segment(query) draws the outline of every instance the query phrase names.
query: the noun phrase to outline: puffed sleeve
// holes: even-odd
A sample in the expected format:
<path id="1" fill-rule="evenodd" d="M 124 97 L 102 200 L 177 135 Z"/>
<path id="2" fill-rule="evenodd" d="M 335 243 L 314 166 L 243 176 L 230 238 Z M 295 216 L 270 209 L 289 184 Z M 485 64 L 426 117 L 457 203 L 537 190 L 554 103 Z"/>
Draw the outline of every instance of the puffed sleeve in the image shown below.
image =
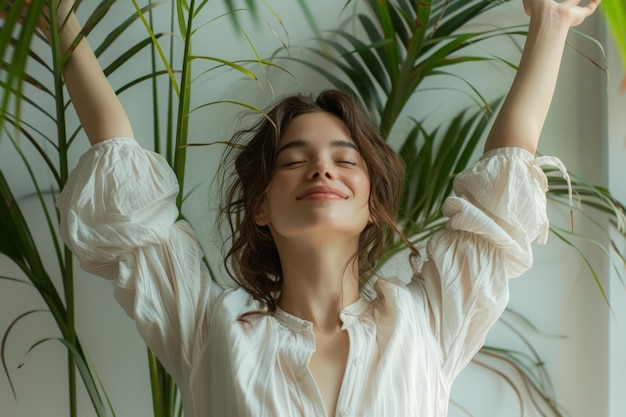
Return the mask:
<path id="1" fill-rule="evenodd" d="M 194 233 L 186 222 L 176 220 L 178 216 L 175 200 L 178 190 L 176 177 L 165 160 L 160 155 L 143 149 L 132 139 L 115 138 L 103 141 L 89 149 L 82 157 L 56 202 L 62 217 L 60 230 L 66 244 L 79 260 L 84 270 L 115 282 L 115 298 L 135 321 L 140 334 L 171 374 L 176 378 L 189 369 L 195 353 L 200 349 L 206 337 L 208 323 L 207 312 L 211 301 L 221 291 L 211 280 L 202 259 L 202 253 Z"/>
<path id="2" fill-rule="evenodd" d="M 440 347 L 444 374 L 451 381 L 468 363 L 483 344 L 488 330 L 502 314 L 508 301 L 508 279 L 519 276 L 532 265 L 533 257 L 531 243 L 536 239 L 545 244 L 549 226 L 546 211 L 547 179 L 531 154 L 521 148 L 503 148 L 487 152 L 475 166 L 459 174 L 454 180 L 454 194 L 445 201 L 443 211 L 448 220 L 445 229 L 432 237 L 427 245 L 427 259 L 420 273 L 413 279 L 409 286 Z"/>

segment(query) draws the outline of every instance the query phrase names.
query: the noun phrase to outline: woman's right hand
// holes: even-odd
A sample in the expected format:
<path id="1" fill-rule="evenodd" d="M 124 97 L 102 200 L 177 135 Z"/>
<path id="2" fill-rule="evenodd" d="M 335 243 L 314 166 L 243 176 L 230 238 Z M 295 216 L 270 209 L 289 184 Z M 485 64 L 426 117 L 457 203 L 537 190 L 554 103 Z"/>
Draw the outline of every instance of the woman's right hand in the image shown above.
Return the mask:
<path id="1" fill-rule="evenodd" d="M 60 0 L 57 9 L 57 21 L 61 24 L 66 21 L 68 16 L 73 12 L 74 6 L 74 0 Z M 47 3 L 43 5 L 42 13 L 39 17 L 37 26 L 42 32 L 49 40 L 50 29 L 49 20 L 49 12 Z M 26 17 L 30 9 L 33 0 L 23 0 L 22 5 L 19 22 L 21 23 Z M 4 20 L 11 10 L 11 9 L 15 7 L 16 0 L 9 0 L 4 10 L 0 11 L 0 20 Z"/>
<path id="2" fill-rule="evenodd" d="M 63 69 L 63 73 L 68 91 L 81 123 L 91 143 L 93 144 L 112 137 L 133 137 L 132 127 L 120 102 L 105 76 L 86 38 L 74 45 L 76 39 L 81 33 L 81 27 L 74 12 L 75 4 L 74 0 L 59 0 L 56 10 L 56 16 L 60 52 L 63 57 L 74 44 L 72 52 Z M 0 20 L 4 20 L 11 13 L 15 13 L 13 8 L 21 6 L 20 21 L 24 21 L 33 6 L 34 0 L 8 0 L 7 5 L 0 13 Z M 50 39 L 49 10 L 45 1 L 38 25 L 39 29 Z"/>
<path id="3" fill-rule="evenodd" d="M 43 13 L 38 20 L 38 28 L 47 36 L 49 33 L 47 6 L 44 5 Z M 24 0 L 20 13 L 19 23 L 22 23 L 26 18 L 33 0 Z M 0 20 L 5 20 L 11 11 L 15 6 L 15 0 L 8 0 L 7 4 L 4 9 L 0 11 Z"/>

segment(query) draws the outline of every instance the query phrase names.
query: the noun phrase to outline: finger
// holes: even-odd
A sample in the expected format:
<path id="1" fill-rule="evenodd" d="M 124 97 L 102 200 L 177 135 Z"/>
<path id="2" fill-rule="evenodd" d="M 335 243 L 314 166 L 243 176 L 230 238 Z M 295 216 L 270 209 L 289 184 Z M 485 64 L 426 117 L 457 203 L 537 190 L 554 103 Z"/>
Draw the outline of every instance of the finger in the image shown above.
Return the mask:
<path id="1" fill-rule="evenodd" d="M 585 7 L 588 12 L 588 15 L 590 15 L 594 13 L 599 6 L 601 2 L 601 0 L 592 0 Z"/>

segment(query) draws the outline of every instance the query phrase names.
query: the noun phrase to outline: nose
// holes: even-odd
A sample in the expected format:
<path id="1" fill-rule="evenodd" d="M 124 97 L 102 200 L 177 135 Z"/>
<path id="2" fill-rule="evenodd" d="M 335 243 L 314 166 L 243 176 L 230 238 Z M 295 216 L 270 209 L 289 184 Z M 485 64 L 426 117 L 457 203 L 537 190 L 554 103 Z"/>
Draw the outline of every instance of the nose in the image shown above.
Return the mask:
<path id="1" fill-rule="evenodd" d="M 318 178 L 335 179 L 335 171 L 333 165 L 330 161 L 326 161 L 325 159 L 320 158 L 312 165 L 309 171 L 308 176 L 309 179 L 320 179 Z"/>

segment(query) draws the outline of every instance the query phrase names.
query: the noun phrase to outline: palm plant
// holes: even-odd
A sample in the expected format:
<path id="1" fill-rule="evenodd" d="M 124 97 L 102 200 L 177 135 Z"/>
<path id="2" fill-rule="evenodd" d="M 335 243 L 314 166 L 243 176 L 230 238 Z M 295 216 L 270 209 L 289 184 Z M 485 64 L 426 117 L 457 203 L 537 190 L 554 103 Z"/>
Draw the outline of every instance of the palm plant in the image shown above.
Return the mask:
<path id="1" fill-rule="evenodd" d="M 30 176 L 45 217 L 56 254 L 57 266 L 45 265 L 33 234 L 20 209 L 20 205 L 2 171 L 0 171 L 0 252 L 14 262 L 24 274 L 25 279 L 0 276 L 0 279 L 33 285 L 54 318 L 61 335 L 55 339 L 67 347 L 70 415 L 77 416 L 77 369 L 98 417 L 115 413 L 79 339 L 75 326 L 73 258 L 58 236 L 58 214 L 49 208 L 48 201 L 55 196 L 67 181 L 71 149 L 81 130 L 81 126 L 72 126 L 67 116 L 71 106 L 63 90 L 62 68 L 68 57 L 60 55 L 55 0 L 12 1 L 2 0 L 0 10 L 7 10 L 0 40 L 0 56 L 11 56 L 2 61 L 3 78 L 0 82 L 2 101 L 0 112 L 1 137 L 11 142 Z M 166 158 L 179 178 L 181 191 L 177 204 L 182 213 L 185 168 L 190 116 L 197 109 L 225 101 L 216 100 L 191 108 L 192 85 L 198 76 L 218 68 L 227 68 L 254 81 L 258 77 L 246 67 L 253 63 L 261 67 L 272 64 L 259 58 L 250 44 L 253 58 L 235 62 L 212 56 L 196 54 L 192 46 L 192 37 L 205 22 L 202 12 L 208 1 L 170 1 L 172 19 L 168 27 L 157 27 L 152 13 L 158 4 L 149 0 L 143 6 L 133 0 L 134 12 L 110 31 L 94 49 L 96 56 L 117 45 L 123 51 L 103 70 L 108 77 L 124 72 L 126 62 L 143 53 L 150 53 L 150 63 L 137 78 L 126 79 L 116 92 L 120 94 L 142 83 L 151 83 L 153 108 L 154 148 Z M 175 384 L 152 353 L 148 351 L 154 417 L 182 415 L 181 406 Z M 90 10 L 82 32 L 73 45 L 100 25 L 106 14 L 115 4 L 116 0 L 103 0 Z M 40 311 L 30 310 L 16 317 L 5 332 L 0 350 L 4 371 L 15 394 L 5 355 L 6 343 L 13 328 L 26 317 Z M 138 23 L 145 27 L 146 36 L 135 43 L 120 44 L 126 32 Z M 50 42 L 37 30 L 45 9 L 50 10 Z M 54 180 L 49 184 L 42 184 L 37 167 L 43 164 L 47 169 L 47 176 Z M 36 126 L 36 119 L 49 120 L 56 128 L 46 131 Z M 255 107 L 241 102 L 229 102 L 258 111 Z M 60 275 L 60 293 L 52 278 Z M 31 350 L 51 339 L 42 339 L 33 344 Z M 177 42 L 171 34 L 177 34 L 183 41 Z M 170 44 L 167 53 L 162 43 Z M 192 71 L 192 63 L 201 69 Z"/>
<path id="2" fill-rule="evenodd" d="M 57 261 L 56 272 L 45 266 L 30 229 L 22 214 L 4 174 L 0 170 L 0 194 L 2 199 L 0 229 L 0 252 L 12 260 L 21 270 L 40 295 L 54 318 L 61 335 L 56 339 L 67 347 L 70 415 L 77 416 L 77 368 L 88 392 L 97 415 L 107 415 L 107 408 L 98 385 L 98 379 L 89 365 L 75 329 L 74 286 L 73 263 L 71 253 L 63 245 L 56 231 L 58 216 L 50 210 L 46 200 L 46 194 L 57 192 L 65 183 L 69 172 L 68 151 L 80 128 L 71 130 L 66 121 L 67 104 L 63 94 L 62 69 L 66 57 L 60 56 L 55 14 L 54 1 L 40 1 L 32 3 L 26 16 L 22 19 L 21 14 L 25 6 L 25 1 L 16 1 L 9 10 L 8 1 L 2 1 L 2 9 L 8 11 L 0 42 L 3 57 L 11 50 L 12 58 L 1 63 L 4 75 L 2 82 L 2 106 L 0 112 L 3 136 L 13 143 L 31 177 L 47 221 L 48 231 L 52 237 Z M 34 38 L 44 38 L 37 30 L 45 6 L 51 10 L 51 37 L 52 65 L 29 46 Z M 36 177 L 33 161 L 28 159 L 18 141 L 18 136 L 25 139 L 36 151 L 54 179 L 52 184 L 41 186 Z M 52 121 L 56 128 L 48 134 L 34 126 L 31 121 L 20 118 L 23 104 L 28 105 L 40 117 Z M 99 23 L 114 1 L 107 1 L 100 4 L 88 18 L 83 36 Z M 20 320 L 38 311 L 33 310 L 20 315 L 12 322 L 3 338 L 2 347 L 2 361 L 5 372 L 9 375 L 4 354 L 5 344 L 10 331 Z M 26 69 L 27 61 L 39 63 L 39 69 L 47 73 L 46 78 L 30 76 Z M 56 288 L 52 278 L 55 273 L 61 277 L 61 294 Z M 24 94 L 25 90 L 33 87 L 37 92 L 35 96 Z M 30 350 L 49 340 L 43 339 L 34 344 Z M 105 49 L 113 40 L 104 41 L 100 48 Z M 108 69 L 113 73 L 122 63 L 118 64 Z M 13 38 L 14 31 L 19 31 L 18 37 Z M 15 99 L 14 106 L 10 107 L 11 99 Z M 46 147 L 51 147 L 54 151 L 45 151 Z M 119 33 L 123 32 L 124 27 L 119 27 Z M 124 24 L 129 25 L 132 18 Z"/>

